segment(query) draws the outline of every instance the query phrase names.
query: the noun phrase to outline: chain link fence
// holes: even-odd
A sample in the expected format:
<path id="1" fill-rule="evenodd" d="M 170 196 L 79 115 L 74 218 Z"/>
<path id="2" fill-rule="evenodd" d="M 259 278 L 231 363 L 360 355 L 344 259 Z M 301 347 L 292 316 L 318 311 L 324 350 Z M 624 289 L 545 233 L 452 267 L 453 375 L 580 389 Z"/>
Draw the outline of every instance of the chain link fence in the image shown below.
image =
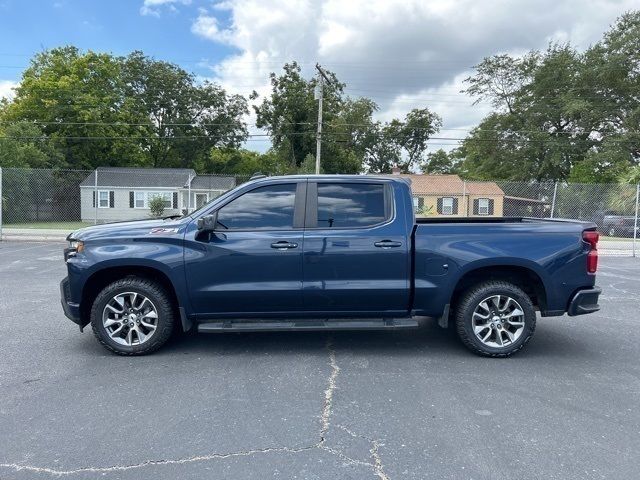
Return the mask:
<path id="1" fill-rule="evenodd" d="M 191 212 L 202 205 L 249 179 L 247 175 L 197 175 L 193 169 L 99 168 L 95 170 L 63 170 L 0 168 L 0 201 L 2 205 L 0 219 L 0 238 L 34 239 L 62 239 L 73 230 L 90 225 L 113 222 L 166 217 Z"/>
<path id="2" fill-rule="evenodd" d="M 100 168 L 93 170 L 58 170 L 2 168 L 0 172 L 0 239 L 62 239 L 74 229 L 94 224 L 177 215 L 190 212 L 249 179 L 248 175 L 198 175 L 193 169 Z M 403 175 L 411 180 L 414 208 L 418 216 L 482 217 L 486 216 L 576 219 L 595 223 L 602 234 L 600 249 L 605 254 L 636 255 L 636 240 L 639 235 L 638 206 L 639 186 L 626 184 L 583 184 L 555 182 L 465 181 L 455 175 Z"/>
<path id="3" fill-rule="evenodd" d="M 427 217 L 432 215 L 470 217 L 496 216 L 505 217 L 531 217 L 545 219 L 571 219 L 596 223 L 601 234 L 600 251 L 606 254 L 636 256 L 637 239 L 640 234 L 640 222 L 638 216 L 640 185 L 622 184 L 591 184 L 556 182 L 465 181 L 454 175 L 409 175 L 412 186 L 414 206 L 417 215 Z"/>

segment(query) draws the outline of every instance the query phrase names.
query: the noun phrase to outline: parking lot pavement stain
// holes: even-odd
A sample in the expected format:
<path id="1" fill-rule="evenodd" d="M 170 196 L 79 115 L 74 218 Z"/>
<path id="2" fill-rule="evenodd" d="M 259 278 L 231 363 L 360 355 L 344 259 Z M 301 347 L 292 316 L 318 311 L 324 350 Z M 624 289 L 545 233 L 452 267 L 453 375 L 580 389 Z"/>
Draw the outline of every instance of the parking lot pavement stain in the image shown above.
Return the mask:
<path id="1" fill-rule="evenodd" d="M 377 440 L 369 438 L 357 433 L 342 425 L 333 425 L 334 428 L 342 430 L 352 437 L 363 439 L 370 443 L 370 461 L 365 461 L 351 457 L 338 448 L 328 445 L 327 437 L 332 426 L 331 418 L 334 402 L 334 394 L 337 388 L 337 381 L 340 370 L 331 336 L 328 336 L 326 345 L 331 370 L 327 382 L 327 388 L 323 391 L 324 399 L 323 408 L 320 417 L 320 428 L 318 441 L 305 446 L 285 446 L 250 449 L 224 453 L 214 453 L 175 459 L 168 459 L 146 460 L 135 464 L 107 466 L 108 467 L 90 466 L 67 470 L 14 463 L 0 463 L 0 468 L 12 470 L 18 472 L 30 472 L 58 477 L 71 476 L 76 474 L 95 473 L 106 474 L 144 468 L 154 466 L 186 464 L 273 453 L 302 453 L 317 449 L 325 451 L 339 458 L 346 465 L 356 465 L 370 468 L 373 474 L 381 480 L 390 480 L 385 471 L 379 450 L 384 444 Z"/>

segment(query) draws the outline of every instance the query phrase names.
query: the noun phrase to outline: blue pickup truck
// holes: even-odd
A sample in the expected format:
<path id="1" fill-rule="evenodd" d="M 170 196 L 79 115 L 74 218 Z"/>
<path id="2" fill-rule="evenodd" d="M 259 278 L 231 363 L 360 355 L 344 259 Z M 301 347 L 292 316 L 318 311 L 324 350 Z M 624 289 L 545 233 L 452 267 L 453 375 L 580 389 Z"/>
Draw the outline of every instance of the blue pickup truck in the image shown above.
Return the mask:
<path id="1" fill-rule="evenodd" d="M 598 235 L 595 223 L 517 218 L 440 218 L 415 219 L 409 182 L 400 177 L 342 175 L 261 177 L 237 187 L 190 214 L 177 218 L 124 222 L 84 228 L 70 234 L 64 256 L 69 274 L 61 283 L 62 305 L 66 316 L 82 328 L 90 323 L 99 342 L 113 352 L 125 355 L 147 354 L 163 346 L 175 329 L 220 332 L 295 330 L 398 329 L 418 327 L 422 317 L 432 317 L 443 327 L 454 326 L 462 342 L 476 354 L 504 358 L 521 349 L 530 340 L 535 328 L 537 310 L 541 316 L 579 315 L 597 311 L 600 289 L 595 286 Z"/>

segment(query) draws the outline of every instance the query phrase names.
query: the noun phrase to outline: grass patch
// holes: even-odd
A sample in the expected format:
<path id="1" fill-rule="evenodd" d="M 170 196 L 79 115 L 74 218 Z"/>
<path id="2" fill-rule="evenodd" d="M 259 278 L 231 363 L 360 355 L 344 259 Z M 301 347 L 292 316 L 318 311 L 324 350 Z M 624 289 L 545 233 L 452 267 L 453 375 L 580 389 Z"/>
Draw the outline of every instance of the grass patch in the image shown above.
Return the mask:
<path id="1" fill-rule="evenodd" d="M 605 236 L 601 234 L 599 240 L 600 241 L 633 241 L 633 237 L 615 237 Z"/>
<path id="2" fill-rule="evenodd" d="M 88 226 L 93 224 L 91 223 L 83 222 L 79 222 L 31 222 L 25 223 L 5 224 L 3 228 L 28 229 L 53 229 L 70 230 L 74 230 Z"/>

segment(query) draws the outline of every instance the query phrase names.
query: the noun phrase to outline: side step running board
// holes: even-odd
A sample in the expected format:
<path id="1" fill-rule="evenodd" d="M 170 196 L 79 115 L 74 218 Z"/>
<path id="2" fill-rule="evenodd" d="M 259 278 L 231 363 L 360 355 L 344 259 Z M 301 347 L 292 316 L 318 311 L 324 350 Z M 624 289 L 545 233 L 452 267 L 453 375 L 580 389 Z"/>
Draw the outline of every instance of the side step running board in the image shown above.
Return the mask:
<path id="1" fill-rule="evenodd" d="M 408 318 L 400 319 L 350 319 L 328 320 L 302 319 L 289 321 L 271 320 L 236 320 L 230 321 L 226 320 L 207 322 L 198 324 L 197 328 L 199 332 L 237 332 L 242 331 L 246 332 L 269 331 L 310 331 L 333 330 L 381 330 L 392 329 L 415 328 L 419 326 L 417 320 Z"/>

